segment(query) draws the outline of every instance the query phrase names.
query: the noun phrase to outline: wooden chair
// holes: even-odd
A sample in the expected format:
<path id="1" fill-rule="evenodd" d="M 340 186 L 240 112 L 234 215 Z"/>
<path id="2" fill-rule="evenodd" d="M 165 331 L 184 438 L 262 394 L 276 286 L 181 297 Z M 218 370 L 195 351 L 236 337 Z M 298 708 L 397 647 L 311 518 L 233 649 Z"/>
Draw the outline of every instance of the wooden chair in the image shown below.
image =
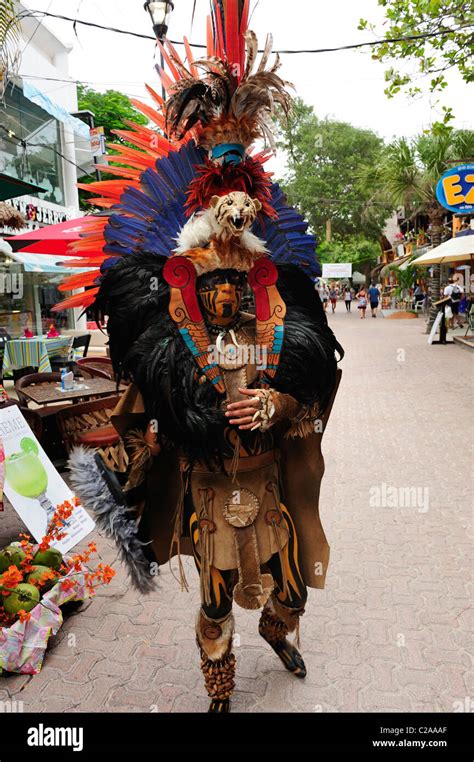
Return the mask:
<path id="1" fill-rule="evenodd" d="M 69 351 L 72 352 L 72 359 L 66 359 L 61 356 L 55 356 L 50 359 L 51 366 L 53 372 L 60 372 L 62 367 L 68 367 L 69 370 L 73 369 L 76 362 L 74 358 L 74 350 L 83 347 L 82 358 L 79 359 L 84 359 L 87 355 L 91 338 L 91 333 L 86 334 L 74 337 Z"/>
<path id="2" fill-rule="evenodd" d="M 24 394 L 22 390 L 30 386 L 54 382 L 61 383 L 61 375 L 58 371 L 51 373 L 33 373 L 20 377 L 15 383 L 15 389 L 21 406 L 26 407 L 31 407 L 32 401 L 29 397 Z M 60 405 L 53 404 L 37 408 L 37 412 L 44 417 L 57 413 L 59 405 L 63 408 L 67 403 L 58 403 Z"/>
<path id="3" fill-rule="evenodd" d="M 20 410 L 23 416 L 32 430 L 39 442 L 42 443 L 44 430 L 43 421 L 40 415 L 34 410 L 20 405 L 19 400 L 10 398 L 0 403 L 0 409 L 2 409 L 13 406 L 17 406 Z"/>
<path id="4" fill-rule="evenodd" d="M 32 407 L 33 402 L 30 398 L 26 396 L 22 390 L 30 386 L 61 381 L 61 373 L 33 373 L 22 377 L 16 381 L 15 388 L 21 408 L 32 412 L 42 420 L 42 444 L 48 455 L 56 465 L 64 463 L 64 445 L 61 434 L 58 427 L 57 415 L 61 410 L 72 407 L 71 401 L 56 403 L 52 403 L 42 406 Z"/>
<path id="5" fill-rule="evenodd" d="M 46 447 L 48 443 L 44 441 L 45 429 L 42 417 L 38 413 L 37 411 L 26 407 L 18 406 L 21 412 L 39 442 L 43 445 L 43 441 Z"/>
<path id="6" fill-rule="evenodd" d="M 84 357 L 86 358 L 81 358 L 76 361 L 76 366 L 80 371 L 81 375 L 87 378 L 95 377 L 106 378 L 110 380 L 115 380 L 115 377 L 112 365 L 111 359 L 107 357 Z"/>
<path id="7" fill-rule="evenodd" d="M 113 411 L 120 400 L 120 396 L 113 396 L 73 405 L 68 409 L 61 410 L 58 415 L 58 426 L 61 432 L 64 443 L 68 452 L 75 446 L 80 445 L 97 449 L 107 466 L 114 471 L 124 472 L 128 464 L 128 458 L 122 440 L 110 421 Z"/>
<path id="8" fill-rule="evenodd" d="M 5 349 L 5 343 L 12 338 L 4 328 L 0 328 L 0 383 L 3 383 L 3 360 Z"/>

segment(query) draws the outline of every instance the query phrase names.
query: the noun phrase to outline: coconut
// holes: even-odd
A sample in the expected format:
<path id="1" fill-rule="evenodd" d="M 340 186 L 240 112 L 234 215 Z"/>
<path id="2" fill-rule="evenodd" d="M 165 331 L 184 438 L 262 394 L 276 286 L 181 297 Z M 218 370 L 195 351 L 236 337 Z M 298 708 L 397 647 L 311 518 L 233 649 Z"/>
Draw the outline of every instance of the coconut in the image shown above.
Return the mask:
<path id="1" fill-rule="evenodd" d="M 61 565 L 63 557 L 61 552 L 57 549 L 51 547 L 45 550 L 41 550 L 36 553 L 33 559 L 34 564 L 45 566 L 57 570 Z"/>
<path id="2" fill-rule="evenodd" d="M 32 580 L 40 580 L 46 572 L 52 571 L 53 570 L 49 567 L 41 565 L 34 565 L 31 572 L 28 574 L 27 581 L 28 583 L 32 583 Z M 40 586 L 40 590 L 45 592 L 51 589 L 55 585 L 61 575 L 57 574 L 56 573 L 54 579 L 48 579 L 44 584 Z"/>
<path id="3" fill-rule="evenodd" d="M 10 566 L 13 565 L 20 569 L 20 564 L 25 557 L 25 553 L 22 548 L 12 544 L 4 548 L 0 553 L 0 573 L 7 571 Z"/>
<path id="4" fill-rule="evenodd" d="M 22 609 L 28 612 L 34 608 L 40 600 L 40 592 L 35 586 L 27 583 L 20 583 L 14 588 L 12 590 L 11 594 L 4 598 L 4 608 L 7 613 L 15 615 Z"/>

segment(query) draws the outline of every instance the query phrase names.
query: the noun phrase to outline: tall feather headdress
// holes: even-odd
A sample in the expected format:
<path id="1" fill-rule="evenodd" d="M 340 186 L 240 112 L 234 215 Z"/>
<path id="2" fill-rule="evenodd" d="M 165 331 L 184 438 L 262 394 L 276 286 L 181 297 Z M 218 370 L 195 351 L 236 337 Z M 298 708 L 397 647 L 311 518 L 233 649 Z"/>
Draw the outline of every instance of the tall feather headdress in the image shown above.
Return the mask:
<path id="1" fill-rule="evenodd" d="M 68 267 L 92 267 L 90 272 L 72 275 L 59 286 L 62 291 L 86 288 L 61 302 L 55 309 L 92 305 L 96 297 L 101 274 L 121 257 L 145 251 L 167 257 L 173 252 L 179 232 L 192 213 L 205 208 L 213 195 L 222 195 L 232 190 L 242 190 L 261 201 L 262 207 L 252 230 L 264 240 L 275 263 L 296 263 L 311 275 L 321 274 L 315 255 L 316 240 L 307 230 L 308 224 L 298 212 L 287 204 L 283 193 L 263 167 L 270 154 L 267 150 L 251 153 L 254 141 L 261 138 L 268 149 L 274 147 L 272 116 L 277 105 L 287 114 L 292 104 L 286 83 L 277 73 L 280 63 L 277 54 L 271 65 L 272 38 L 269 34 L 259 62 L 257 38 L 248 28 L 249 0 L 211 0 L 211 13 L 207 21 L 207 49 L 205 58 L 195 61 L 188 39 L 184 37 L 185 61 L 170 41 L 158 42 L 167 69 L 156 67 L 168 96 L 167 102 L 151 87 L 146 86 L 155 106 L 131 98 L 131 103 L 149 119 L 149 127 L 126 120 L 126 128 L 111 131 L 124 143 L 109 143 L 106 172 L 117 178 L 77 186 L 95 194 L 88 202 L 102 210 L 91 222 L 86 233 L 69 247 L 69 254 L 77 258 Z M 212 151 L 219 143 L 241 152 L 240 163 L 218 161 Z"/>
<path id="2" fill-rule="evenodd" d="M 179 140 L 192 130 L 197 143 L 208 149 L 219 143 L 239 143 L 247 149 L 259 138 L 263 139 L 266 148 L 276 149 L 271 119 L 278 105 L 286 116 L 291 109 L 292 99 L 287 88 L 293 86 L 276 74 L 281 64 L 277 53 L 272 65 L 268 65 L 273 45 L 272 34 L 267 35 L 265 47 L 258 65 L 258 42 L 255 33 L 246 28 L 248 20 L 248 1 L 228 0 L 226 2 L 214 2 L 211 20 L 212 34 L 208 34 L 207 57 L 194 61 L 188 70 L 177 57 L 172 45 L 166 40 L 160 47 L 169 64 L 173 67 L 176 78 L 173 83 L 161 67 L 156 67 L 169 96 L 166 106 L 166 123 L 169 134 Z"/>

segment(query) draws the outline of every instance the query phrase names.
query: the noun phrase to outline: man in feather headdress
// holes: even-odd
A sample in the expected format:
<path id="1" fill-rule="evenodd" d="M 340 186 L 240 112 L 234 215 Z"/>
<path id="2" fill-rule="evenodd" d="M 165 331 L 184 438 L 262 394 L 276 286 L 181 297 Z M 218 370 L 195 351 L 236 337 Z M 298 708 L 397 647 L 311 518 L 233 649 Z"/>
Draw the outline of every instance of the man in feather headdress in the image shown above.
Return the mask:
<path id="1" fill-rule="evenodd" d="M 107 315 L 111 356 L 117 376 L 131 382 L 113 417 L 127 449 L 130 463 L 126 475 L 110 474 L 98 456 L 78 450 L 71 459 L 74 486 L 84 502 L 95 511 L 99 525 L 115 537 L 136 588 L 146 593 L 154 587 L 153 569 L 177 556 L 181 587 L 189 590 L 181 555 L 192 555 L 199 573 L 201 600 L 196 622 L 196 638 L 212 713 L 229 711 L 235 673 L 233 602 L 246 609 L 262 609 L 258 630 L 289 671 L 302 679 L 307 672 L 299 648 L 299 624 L 307 599 L 307 587 L 323 588 L 330 553 L 318 514 L 319 485 L 323 470 L 321 438 L 338 382 L 335 352 L 343 353 L 329 326 L 310 278 L 319 273 L 314 240 L 301 216 L 291 207 L 263 167 L 267 154 L 249 154 L 256 138 L 273 145 L 271 118 L 276 103 L 286 112 L 291 106 L 286 84 L 276 73 L 280 62 L 266 69 L 272 45 L 269 37 L 256 72 L 257 40 L 247 29 L 248 2 L 214 2 L 208 29 L 208 58 L 194 62 L 186 39 L 187 69 L 170 43 L 161 49 L 171 74 L 158 70 L 170 96 L 166 104 L 150 89 L 164 114 L 134 102 L 167 133 L 155 140 L 156 155 L 128 148 L 120 149 L 117 164 L 128 160 L 131 169 L 116 168 L 127 179 L 94 184 L 109 214 L 75 250 L 76 257 L 82 247 L 90 265 L 94 239 L 102 269 L 97 288 L 88 294 L 101 321 Z M 132 124 L 133 132 L 119 133 L 141 149 L 152 131 Z M 252 306 L 250 313 L 241 310 L 244 294 Z M 78 287 L 78 275 L 64 285 Z"/>

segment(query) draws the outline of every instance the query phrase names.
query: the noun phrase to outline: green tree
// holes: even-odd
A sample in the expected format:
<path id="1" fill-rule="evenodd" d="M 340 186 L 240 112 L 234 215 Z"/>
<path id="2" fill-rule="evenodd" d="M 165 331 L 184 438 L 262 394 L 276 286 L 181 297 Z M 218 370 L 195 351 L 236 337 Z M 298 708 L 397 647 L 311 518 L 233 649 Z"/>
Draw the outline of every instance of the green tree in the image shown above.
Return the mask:
<path id="1" fill-rule="evenodd" d="M 111 132 L 116 129 L 128 129 L 124 121 L 129 120 L 142 125 L 146 125 L 148 121 L 146 117 L 133 107 L 127 96 L 115 90 L 108 90 L 102 93 L 80 84 L 77 89 L 79 110 L 91 110 L 94 114 L 96 126 L 104 127 L 105 135 L 108 142 L 123 142 Z"/>
<path id="2" fill-rule="evenodd" d="M 126 120 L 132 121 L 141 125 L 145 125 L 149 122 L 146 117 L 133 107 L 126 95 L 114 90 L 108 90 L 103 93 L 94 90 L 79 83 L 77 90 L 79 110 L 89 110 L 94 113 L 95 126 L 103 127 L 107 143 L 127 143 L 123 139 L 113 134 L 112 130 L 123 129 L 129 129 Z M 80 208 L 85 211 L 93 209 L 87 200 L 91 197 L 87 191 L 79 189 Z M 101 170 L 100 174 L 101 180 L 116 179 L 116 176 Z M 81 182 L 86 183 L 95 182 L 97 178 L 93 175 L 81 178 Z"/>
<path id="3" fill-rule="evenodd" d="M 359 261 L 363 256 L 375 259 L 379 252 L 375 243 L 379 238 L 385 221 L 392 210 L 391 204 L 374 197 L 370 183 L 366 184 L 368 169 L 379 161 L 384 149 L 383 140 L 370 130 L 358 128 L 346 123 L 327 118 L 319 120 L 311 107 L 298 98 L 288 121 L 280 120 L 279 146 L 287 152 L 287 171 L 281 182 L 290 202 L 308 219 L 312 230 L 320 243 L 328 238 L 328 244 L 319 249 L 320 256 L 327 257 L 326 261 Z"/>
<path id="4" fill-rule="evenodd" d="M 361 236 L 354 236 L 346 237 L 344 241 L 339 240 L 326 241 L 322 241 L 318 247 L 318 255 L 319 259 L 322 263 L 335 262 L 351 262 L 354 266 L 353 270 L 360 269 L 365 272 L 371 269 L 375 264 L 380 253 L 380 248 L 377 242 Z"/>
<path id="5" fill-rule="evenodd" d="M 431 244 L 434 248 L 442 242 L 444 231 L 443 223 L 447 211 L 436 200 L 436 186 L 440 176 L 457 162 L 461 163 L 474 157 L 474 131 L 464 130 L 453 130 L 448 132 L 424 134 L 413 139 L 399 138 L 386 147 L 377 165 L 370 170 L 370 180 L 375 196 L 382 195 L 392 200 L 394 206 L 404 205 L 407 218 L 419 213 L 427 216 L 429 220 Z M 432 300 L 436 301 L 440 295 L 440 266 L 434 266 L 430 284 Z M 430 325 L 436 312 L 436 307 L 431 316 Z"/>
<path id="6" fill-rule="evenodd" d="M 368 29 L 387 39 L 417 37 L 417 39 L 401 39 L 395 42 L 386 42 L 374 48 L 373 58 L 382 62 L 393 60 L 414 64 L 415 72 L 403 72 L 393 67 L 388 68 L 385 73 L 387 85 L 385 92 L 390 98 L 404 89 L 411 97 L 423 91 L 414 78 L 418 74 L 417 80 L 430 78 L 428 86 L 430 92 L 440 92 L 447 87 L 445 72 L 452 69 L 457 70 L 466 82 L 472 82 L 474 78 L 473 57 L 473 37 L 474 21 L 472 3 L 463 0 L 378 0 L 378 5 L 385 9 L 384 35 L 376 31 L 376 26 L 361 18 L 358 29 L 363 30 Z M 444 123 L 447 124 L 452 117 L 451 109 L 444 107 Z"/>

